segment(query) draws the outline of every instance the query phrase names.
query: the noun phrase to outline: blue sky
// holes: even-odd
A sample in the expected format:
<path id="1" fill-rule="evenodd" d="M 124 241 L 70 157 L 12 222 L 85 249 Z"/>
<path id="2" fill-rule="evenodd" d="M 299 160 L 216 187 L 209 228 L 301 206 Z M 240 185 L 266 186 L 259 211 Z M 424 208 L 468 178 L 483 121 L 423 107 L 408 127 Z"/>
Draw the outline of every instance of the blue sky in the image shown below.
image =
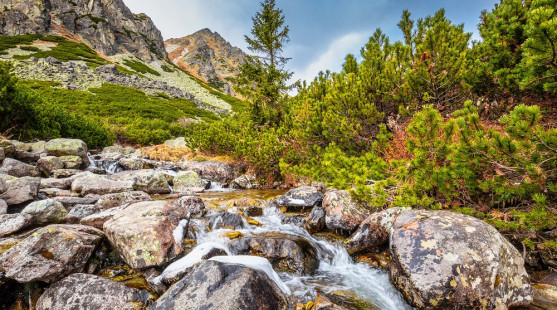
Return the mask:
<path id="1" fill-rule="evenodd" d="M 312 80 L 319 71 L 328 69 L 338 72 L 347 53 L 358 54 L 378 26 L 394 41 L 402 37 L 397 25 L 403 9 L 409 9 L 414 20 L 434 13 L 441 8 L 445 8 L 449 19 L 458 24 L 464 23 L 466 31 L 474 33 L 474 38 L 479 39 L 477 27 L 481 11 L 485 9 L 491 10 L 499 0 L 310 0 L 277 0 L 277 5 L 284 11 L 286 22 L 290 27 L 290 41 L 284 51 L 284 56 L 292 58 L 287 68 L 295 72 L 294 79 Z M 243 35 L 249 34 L 251 27 L 251 18 L 259 9 L 259 0 L 123 0 L 134 13 L 145 13 L 151 17 L 166 39 L 185 36 L 203 28 L 208 28 L 219 33 L 232 44 L 247 51 Z"/>

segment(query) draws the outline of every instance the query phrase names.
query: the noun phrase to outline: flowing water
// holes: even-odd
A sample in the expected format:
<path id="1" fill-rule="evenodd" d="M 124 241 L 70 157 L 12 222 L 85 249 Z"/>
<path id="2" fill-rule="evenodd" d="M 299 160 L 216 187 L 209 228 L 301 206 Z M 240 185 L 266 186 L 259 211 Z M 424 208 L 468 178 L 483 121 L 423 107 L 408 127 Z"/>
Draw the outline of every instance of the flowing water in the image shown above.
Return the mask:
<path id="1" fill-rule="evenodd" d="M 253 218 L 264 225 L 258 226 L 250 226 L 246 229 L 238 230 L 245 236 L 267 234 L 276 234 L 289 235 L 306 240 L 316 249 L 320 264 L 315 274 L 311 276 L 298 276 L 285 272 L 278 273 L 283 282 L 290 290 L 291 307 L 297 302 L 307 302 L 315 299 L 317 292 L 321 292 L 327 296 L 337 296 L 341 299 L 351 301 L 351 309 L 412 309 L 404 300 L 400 294 L 389 281 L 389 277 L 385 270 L 374 268 L 364 263 L 355 263 L 343 246 L 311 235 L 303 228 L 284 220 L 288 217 L 275 207 L 269 207 L 264 210 L 263 216 Z M 197 234 L 197 248 L 182 260 L 182 264 L 191 265 L 201 253 L 213 247 L 224 249 L 228 253 L 235 252 L 229 246 L 231 240 L 222 235 L 232 230 L 220 229 L 205 233 Z M 227 201 L 241 197 L 262 198 L 283 194 L 279 191 L 252 191 L 213 192 L 205 193 L 201 195 L 204 200 L 214 205 L 223 205 Z M 179 263 L 169 267 L 180 269 Z"/>

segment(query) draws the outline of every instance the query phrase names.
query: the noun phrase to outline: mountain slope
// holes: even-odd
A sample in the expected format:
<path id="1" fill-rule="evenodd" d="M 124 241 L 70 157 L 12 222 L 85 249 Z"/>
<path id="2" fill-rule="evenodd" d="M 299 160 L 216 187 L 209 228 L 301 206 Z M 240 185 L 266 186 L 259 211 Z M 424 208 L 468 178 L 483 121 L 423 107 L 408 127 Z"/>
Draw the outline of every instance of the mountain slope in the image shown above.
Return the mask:
<path id="1" fill-rule="evenodd" d="M 245 58 L 245 53 L 240 49 L 233 46 L 217 33 L 205 28 L 195 33 L 185 37 L 166 40 L 165 45 L 169 58 L 174 64 L 209 83 L 225 91 L 229 94 L 234 95 L 231 86 L 233 80 L 239 73 L 238 68 L 243 62 Z"/>

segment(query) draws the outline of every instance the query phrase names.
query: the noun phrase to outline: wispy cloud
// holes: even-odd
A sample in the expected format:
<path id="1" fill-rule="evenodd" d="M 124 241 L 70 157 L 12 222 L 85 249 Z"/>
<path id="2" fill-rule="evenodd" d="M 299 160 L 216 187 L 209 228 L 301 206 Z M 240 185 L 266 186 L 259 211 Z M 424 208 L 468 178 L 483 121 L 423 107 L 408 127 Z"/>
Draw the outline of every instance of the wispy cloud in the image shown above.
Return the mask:
<path id="1" fill-rule="evenodd" d="M 313 80 L 317 76 L 320 71 L 324 71 L 328 69 L 335 72 L 339 72 L 340 71 L 346 55 L 350 53 L 358 55 L 360 48 L 364 45 L 368 38 L 366 33 L 349 33 L 339 38 L 338 38 L 331 43 L 325 52 L 320 55 L 306 67 L 299 72 L 295 72 L 293 79 L 296 80 L 305 80 L 309 82 Z"/>

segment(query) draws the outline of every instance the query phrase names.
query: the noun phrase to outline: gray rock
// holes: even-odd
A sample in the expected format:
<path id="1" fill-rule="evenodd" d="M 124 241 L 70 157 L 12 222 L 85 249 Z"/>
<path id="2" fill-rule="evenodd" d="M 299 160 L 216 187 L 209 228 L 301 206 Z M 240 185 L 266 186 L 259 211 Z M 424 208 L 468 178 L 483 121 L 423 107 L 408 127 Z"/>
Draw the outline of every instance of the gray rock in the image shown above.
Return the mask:
<path id="1" fill-rule="evenodd" d="M 191 170 L 196 172 L 202 177 L 213 181 L 224 182 L 230 182 L 234 180 L 238 175 L 238 169 L 226 163 L 209 161 L 199 162 L 187 162 L 181 163 L 181 168 L 184 170 Z"/>
<path id="2" fill-rule="evenodd" d="M 0 199 L 0 215 L 6 214 L 8 209 L 8 205 L 7 204 L 4 200 Z"/>
<path id="3" fill-rule="evenodd" d="M 410 211 L 410 208 L 390 208 L 383 211 L 375 213 L 371 215 L 361 223 L 360 227 L 354 232 L 350 238 L 345 241 L 345 246 L 347 249 L 348 253 L 353 254 L 361 252 L 369 252 L 377 250 L 380 247 L 388 245 L 390 232 L 393 224 L 397 217 L 402 213 Z"/>
<path id="4" fill-rule="evenodd" d="M 4 193 L 8 188 L 6 181 L 10 180 L 12 177 L 5 175 L 0 174 L 0 194 Z"/>
<path id="5" fill-rule="evenodd" d="M 148 169 L 152 167 L 144 160 L 140 158 L 135 157 L 127 158 L 125 157 L 118 160 L 118 164 L 125 170 L 135 170 Z"/>
<path id="6" fill-rule="evenodd" d="M 326 224 L 325 220 L 326 214 L 325 210 L 321 207 L 319 206 L 315 206 L 312 210 L 308 217 L 305 220 L 304 226 L 308 232 L 313 233 L 319 232 L 323 230 L 326 226 Z"/>
<path id="7" fill-rule="evenodd" d="M 148 299 L 148 295 L 136 289 L 130 288 L 124 284 L 93 275 L 79 273 L 73 274 L 50 286 L 37 301 L 36 310 L 66 310 L 75 309 L 98 310 L 110 310 L 114 309 L 125 310 L 132 310 L 143 309 Z"/>
<path id="8" fill-rule="evenodd" d="M 70 211 L 77 205 L 84 204 L 82 205 L 96 204 L 96 202 L 100 199 L 97 197 L 83 197 L 85 198 L 77 197 L 67 197 L 59 196 L 61 197 L 56 197 L 52 198 L 52 199 L 61 203 L 62 203 L 65 208 Z"/>
<path id="9" fill-rule="evenodd" d="M 56 188 L 64 190 L 66 189 L 70 189 L 71 185 L 74 180 L 75 179 L 71 177 L 69 178 L 45 178 L 41 179 L 40 189 L 47 188 Z"/>
<path id="10" fill-rule="evenodd" d="M 0 149 L 2 149 L 4 153 L 5 157 L 9 157 L 11 158 L 15 157 L 15 153 L 16 149 L 14 144 L 8 140 L 0 140 Z"/>
<path id="11" fill-rule="evenodd" d="M 288 310 L 288 302 L 287 298 L 280 289 L 264 272 L 235 264 L 226 264 L 213 261 L 206 261 L 195 266 L 190 273 L 181 280 L 170 287 L 157 301 L 151 309 L 156 310 L 170 309 L 181 310 L 215 309 L 224 310 L 235 310 L 239 309 L 248 310 Z"/>
<path id="12" fill-rule="evenodd" d="M 80 193 L 84 196 L 90 194 L 103 195 L 107 194 L 124 192 L 129 191 L 133 191 L 135 185 L 134 181 L 115 181 L 103 176 L 91 175 L 87 175 L 85 176 L 76 178 L 72 183 L 71 190 Z"/>
<path id="13" fill-rule="evenodd" d="M 239 177 L 235 179 L 234 179 L 233 183 L 238 187 L 242 189 L 249 189 L 256 188 L 258 184 L 254 184 L 256 180 L 255 176 L 243 175 Z"/>
<path id="14" fill-rule="evenodd" d="M 6 271 L 5 277 L 24 283 L 39 281 L 54 283 L 69 274 L 82 271 L 92 253 L 102 238 L 102 232 L 94 228 L 80 225 L 50 225 L 37 231 L 18 244 L 11 248 L 0 257 L 0 267 Z"/>
<path id="15" fill-rule="evenodd" d="M 104 195 L 98 200 L 96 204 L 100 209 L 104 210 L 114 208 L 126 204 L 130 204 L 138 202 L 147 201 L 152 201 L 151 197 L 146 193 L 141 191 L 134 191 L 132 192 L 127 192 L 110 194 Z"/>
<path id="16" fill-rule="evenodd" d="M 360 224 L 363 221 L 371 214 L 371 209 L 362 203 L 359 203 L 353 200 L 349 192 L 345 191 L 332 190 L 326 192 L 322 204 L 323 208 L 326 212 L 326 216 L 325 220 L 327 228 L 331 230 L 341 230 L 349 233 L 355 230 Z"/>
<path id="17" fill-rule="evenodd" d="M 469 216 L 443 211 L 408 211 L 399 215 L 393 224 L 391 236 L 391 246 L 392 262 L 389 267 L 392 282 L 412 305 L 421 309 L 457 308 L 462 309 L 504 309 L 508 307 L 528 305 L 532 300 L 532 287 L 521 255 L 495 228 L 480 220 Z"/>
<path id="18" fill-rule="evenodd" d="M 88 150 L 86 144 L 82 140 L 74 139 L 55 139 L 48 141 L 45 145 L 45 150 L 48 156 L 77 156 L 81 158 L 83 162 L 82 164 L 84 168 L 89 165 L 89 161 L 87 155 Z"/>
<path id="19" fill-rule="evenodd" d="M 83 165 L 83 161 L 81 157 L 77 156 L 61 156 L 60 159 L 65 169 L 78 169 Z"/>
<path id="20" fill-rule="evenodd" d="M 75 205 L 65 218 L 66 223 L 71 224 L 79 224 L 81 220 L 82 219 L 88 216 L 101 212 L 102 209 L 99 206 L 95 205 Z"/>
<path id="21" fill-rule="evenodd" d="M 40 183 L 40 178 L 25 177 L 21 178 L 12 179 L 5 182 L 8 188 L 4 193 L 0 194 L 0 199 L 5 200 L 8 205 L 18 205 L 33 200 L 37 197 L 39 189 Z"/>
<path id="22" fill-rule="evenodd" d="M 0 173 L 3 173 L 17 177 L 37 177 L 41 176 L 40 170 L 36 167 L 11 158 L 6 158 L 3 162 L 0 168 Z"/>
<path id="23" fill-rule="evenodd" d="M 232 213 L 226 212 L 219 212 L 208 217 L 204 220 L 207 226 L 210 230 L 223 229 L 230 229 L 235 230 L 244 228 L 247 226 L 244 219 L 240 215 Z"/>
<path id="24" fill-rule="evenodd" d="M 59 223 L 63 222 L 68 213 L 65 207 L 59 202 L 52 199 L 48 199 L 44 200 L 33 202 L 24 208 L 20 213 L 27 214 L 32 216 L 35 223 L 39 224 L 54 223 Z"/>
<path id="25" fill-rule="evenodd" d="M 205 183 L 198 174 L 194 171 L 180 171 L 174 178 L 174 191 L 178 193 L 196 192 L 200 192 L 204 191 L 205 187 Z"/>
<path id="26" fill-rule="evenodd" d="M 114 175 L 109 176 L 110 179 L 118 181 L 123 181 L 134 182 L 133 190 L 137 191 L 141 191 L 145 192 L 149 194 L 167 194 L 171 192 L 171 190 L 167 180 L 162 173 L 158 171 L 150 169 L 142 169 L 144 170 L 125 171 L 113 174 Z"/>
<path id="27" fill-rule="evenodd" d="M 94 227 L 98 229 L 103 229 L 104 223 L 111 219 L 121 211 L 130 205 L 123 205 L 118 207 L 117 207 L 98 212 L 80 219 L 80 224 Z"/>
<path id="28" fill-rule="evenodd" d="M 64 169 L 64 164 L 62 161 L 60 157 L 52 156 L 47 156 L 40 158 L 37 162 L 37 166 L 41 171 L 47 175 L 51 175 L 54 170 Z"/>
<path id="29" fill-rule="evenodd" d="M 51 177 L 54 178 L 67 178 L 72 177 L 78 175 L 82 173 L 82 171 L 78 169 L 59 169 L 52 171 Z"/>
<path id="30" fill-rule="evenodd" d="M 6 157 L 4 151 L 4 149 L 2 148 L 0 148 L 0 163 L 2 163 L 2 162 Z"/>
<path id="31" fill-rule="evenodd" d="M 19 231 L 29 226 L 33 223 L 33 219 L 31 215 L 23 214 L 2 214 L 0 217 L 0 237 L 2 237 Z"/>
<path id="32" fill-rule="evenodd" d="M 207 214 L 207 209 L 203 201 L 199 197 L 193 196 L 184 196 L 172 202 L 173 205 L 181 208 L 185 209 L 188 214 L 189 214 L 191 218 L 201 218 Z"/>
<path id="33" fill-rule="evenodd" d="M 276 199 L 276 202 L 279 206 L 294 210 L 300 210 L 308 208 L 313 208 L 314 206 L 321 205 L 324 195 L 320 193 L 316 187 L 304 186 L 291 190 L 282 196 Z"/>

